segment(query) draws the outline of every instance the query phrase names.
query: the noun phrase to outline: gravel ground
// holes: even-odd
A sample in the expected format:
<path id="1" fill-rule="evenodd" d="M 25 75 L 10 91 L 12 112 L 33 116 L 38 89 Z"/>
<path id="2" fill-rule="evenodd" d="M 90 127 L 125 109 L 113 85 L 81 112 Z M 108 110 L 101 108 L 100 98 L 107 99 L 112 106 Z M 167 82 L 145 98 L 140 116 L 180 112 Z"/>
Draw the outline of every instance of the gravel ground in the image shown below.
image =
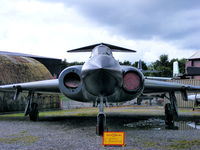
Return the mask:
<path id="1" fill-rule="evenodd" d="M 0 150 L 53 150 L 57 149 L 60 150 L 64 149 L 71 150 L 75 149 L 82 150 L 110 149 L 129 149 L 138 150 L 177 149 L 187 149 L 200 150 L 200 130 L 190 128 L 185 121 L 176 122 L 178 127 L 179 125 L 179 130 L 166 130 L 162 120 L 153 118 L 153 116 L 149 116 L 148 120 L 139 120 L 142 119 L 148 119 L 144 117 L 131 116 L 127 117 L 127 115 L 118 113 L 107 113 L 107 126 L 109 131 L 125 131 L 125 139 L 126 147 L 102 147 L 102 137 L 95 135 L 96 116 L 85 116 L 81 117 L 75 116 L 41 117 L 39 122 L 30 122 L 28 118 L 16 117 L 10 117 L 6 119 L 0 118 Z"/>

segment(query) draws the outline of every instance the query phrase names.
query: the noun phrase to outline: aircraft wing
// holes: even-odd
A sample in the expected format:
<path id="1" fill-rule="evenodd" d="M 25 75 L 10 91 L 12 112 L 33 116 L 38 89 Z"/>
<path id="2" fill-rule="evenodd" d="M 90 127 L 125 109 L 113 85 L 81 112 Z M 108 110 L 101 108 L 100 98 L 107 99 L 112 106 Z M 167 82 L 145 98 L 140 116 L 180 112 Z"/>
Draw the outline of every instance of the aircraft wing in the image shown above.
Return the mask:
<path id="1" fill-rule="evenodd" d="M 157 77 L 145 76 L 146 79 L 155 80 L 165 81 L 168 80 L 172 80 L 174 78 L 166 77 Z"/>
<path id="2" fill-rule="evenodd" d="M 46 92 L 56 92 L 56 93 L 60 92 L 59 88 L 59 84 L 58 79 L 51 79 L 53 80 L 48 80 L 38 81 L 22 83 L 12 84 L 4 85 L 0 86 L 0 91 L 13 91 L 17 89 L 24 91 L 29 91 Z"/>
<path id="3" fill-rule="evenodd" d="M 19 89 L 23 91 L 28 91 L 47 92 L 56 92 L 56 93 L 60 92 L 59 88 L 59 84 L 58 79 L 53 79 L 51 80 L 47 80 L 30 82 L 13 84 L 4 85 L 0 86 L 0 91 L 13 91 L 17 89 Z M 183 84 L 172 82 L 168 82 L 155 80 L 151 80 L 145 79 L 144 88 L 144 93 L 156 93 L 174 91 L 185 91 L 183 90 L 190 91 L 200 91 L 200 86 L 195 86 L 191 85 Z"/>
<path id="4" fill-rule="evenodd" d="M 199 92 L 200 90 L 200 86 L 196 86 L 184 84 L 182 84 L 174 82 L 169 82 L 154 80 L 150 80 L 146 79 L 144 85 L 144 89 L 143 93 L 158 93 L 162 92 L 177 91 L 182 91 L 180 92 L 184 91 Z"/>

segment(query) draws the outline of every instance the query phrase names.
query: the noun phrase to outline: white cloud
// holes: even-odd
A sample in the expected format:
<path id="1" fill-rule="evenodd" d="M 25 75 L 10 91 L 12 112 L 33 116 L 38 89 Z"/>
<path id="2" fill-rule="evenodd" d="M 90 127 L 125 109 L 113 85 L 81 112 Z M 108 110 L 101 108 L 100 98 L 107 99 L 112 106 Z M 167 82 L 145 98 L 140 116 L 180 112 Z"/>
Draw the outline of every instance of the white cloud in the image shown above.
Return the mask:
<path id="1" fill-rule="evenodd" d="M 59 53 L 61 53 L 60 57 L 62 57 L 68 47 L 75 45 L 85 36 L 89 33 L 87 31 L 91 28 L 88 22 L 85 18 L 81 18 L 77 12 L 71 8 L 66 7 L 60 3 L 47 3 L 35 1 L 20 0 L 22 1 L 1 1 L 5 3 L 0 4 L 3 8 L 3 4 L 7 8 L 1 11 L 0 16 L 1 23 L 0 28 L 1 37 L 0 38 L 1 42 L 0 47 L 1 50 L 20 51 L 28 53 L 32 53 L 40 55 L 45 55 L 55 57 L 59 57 Z"/>
<path id="2" fill-rule="evenodd" d="M 90 54 L 67 54 L 66 50 L 79 47 L 101 42 L 109 43 L 137 50 L 137 53 L 131 54 L 124 54 L 118 53 L 114 54 L 118 60 L 123 61 L 123 60 L 136 61 L 141 58 L 145 61 L 153 61 L 159 57 L 162 53 L 169 54 L 170 58 L 176 58 L 180 55 L 180 57 L 188 57 L 192 55 L 193 51 L 184 51 L 184 55 L 180 49 L 177 49 L 173 44 L 164 42 L 157 39 L 149 41 L 128 39 L 118 34 L 111 32 L 111 27 L 101 26 L 81 15 L 76 9 L 59 2 L 48 2 L 33 0 L 0 0 L 0 50 L 5 51 L 10 51 L 34 54 L 51 57 L 65 58 L 70 61 L 83 61 L 87 60 Z"/>

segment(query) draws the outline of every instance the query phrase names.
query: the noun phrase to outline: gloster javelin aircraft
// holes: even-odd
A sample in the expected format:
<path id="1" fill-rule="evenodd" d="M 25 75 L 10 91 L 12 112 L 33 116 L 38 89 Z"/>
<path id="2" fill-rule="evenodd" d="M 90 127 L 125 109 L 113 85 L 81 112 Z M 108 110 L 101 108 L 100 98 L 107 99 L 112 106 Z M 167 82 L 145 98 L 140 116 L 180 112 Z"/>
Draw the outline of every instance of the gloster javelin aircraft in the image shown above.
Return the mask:
<path id="1" fill-rule="evenodd" d="M 17 98 L 20 92 L 24 91 L 28 91 L 27 101 L 27 105 L 25 111 L 25 115 L 29 115 L 30 120 L 37 120 L 38 116 L 38 105 L 32 102 L 33 97 L 34 93 L 41 92 L 62 92 L 65 96 L 77 101 L 86 102 L 93 102 L 99 104 L 99 112 L 97 116 L 97 134 L 102 135 L 104 131 L 106 123 L 106 117 L 104 111 L 104 104 L 108 102 L 110 103 L 115 102 L 122 102 L 131 100 L 135 98 L 139 98 L 147 94 L 158 94 L 161 96 L 168 98 L 168 103 L 165 104 L 165 121 L 167 126 L 174 126 L 174 121 L 178 116 L 177 107 L 177 103 L 175 95 L 175 92 L 181 92 L 182 94 L 183 100 L 187 100 L 187 91 L 200 91 L 200 86 L 195 86 L 182 84 L 171 82 L 167 82 L 155 80 L 146 79 L 142 72 L 138 69 L 134 67 L 130 66 L 121 66 L 117 60 L 113 57 L 112 52 L 136 52 L 132 50 L 104 43 L 100 43 L 68 51 L 69 52 L 87 52 L 91 51 L 91 58 L 82 65 L 68 67 L 62 71 L 57 79 L 38 81 L 23 83 L 4 85 L 0 86 L 0 90 L 14 90 L 15 94 L 14 99 L 18 99 Z"/>

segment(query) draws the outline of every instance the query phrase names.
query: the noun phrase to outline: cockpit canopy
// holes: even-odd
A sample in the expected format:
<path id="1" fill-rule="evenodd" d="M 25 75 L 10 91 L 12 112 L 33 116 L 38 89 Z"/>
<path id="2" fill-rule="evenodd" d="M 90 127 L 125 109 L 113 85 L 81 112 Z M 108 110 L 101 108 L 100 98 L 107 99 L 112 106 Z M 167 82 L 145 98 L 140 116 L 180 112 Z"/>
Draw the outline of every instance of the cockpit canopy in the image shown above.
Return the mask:
<path id="1" fill-rule="evenodd" d="M 104 45 L 98 45 L 100 46 L 96 46 L 92 51 L 92 55 L 91 56 L 101 55 L 105 55 L 112 56 L 112 52 L 110 48 Z"/>

